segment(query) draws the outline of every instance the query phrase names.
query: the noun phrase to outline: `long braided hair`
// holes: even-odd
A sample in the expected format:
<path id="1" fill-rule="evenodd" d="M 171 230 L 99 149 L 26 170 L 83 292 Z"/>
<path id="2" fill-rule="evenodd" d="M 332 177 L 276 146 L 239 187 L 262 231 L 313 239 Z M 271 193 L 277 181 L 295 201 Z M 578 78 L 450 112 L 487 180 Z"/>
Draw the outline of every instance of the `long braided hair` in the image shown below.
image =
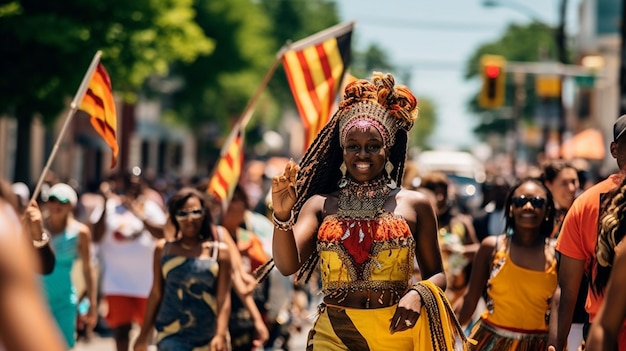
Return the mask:
<path id="1" fill-rule="evenodd" d="M 394 76 L 374 71 L 371 81 L 362 79 L 353 82 L 346 86 L 343 98 L 340 103 L 338 110 L 326 125 L 321 130 L 301 160 L 296 182 L 297 199 L 293 211 L 296 219 L 305 202 L 315 194 L 329 194 L 339 190 L 338 183 L 342 176 L 339 169 L 343 159 L 343 150 L 340 144 L 340 124 L 346 118 L 361 117 L 352 110 L 360 104 L 369 104 L 383 107 L 384 115 L 366 116 L 380 121 L 390 133 L 391 145 L 386 145 L 389 149 L 389 161 L 395 166 L 390 176 L 397 184 L 401 183 L 406 159 L 408 139 L 408 133 L 417 118 L 417 99 L 407 87 L 400 85 L 396 86 Z M 314 252 L 300 269 L 296 276 L 298 280 L 305 276 L 305 282 L 309 279 L 317 262 L 317 252 Z M 257 275 L 262 280 L 273 266 L 271 261 L 257 269 Z"/>
<path id="2" fill-rule="evenodd" d="M 340 136 L 339 124 L 342 119 L 351 108 L 361 102 L 366 102 L 380 104 L 388 113 L 385 124 L 391 127 L 395 137 L 395 142 L 389 146 L 390 161 L 394 166 L 391 177 L 399 184 L 403 174 L 407 151 L 408 133 L 417 117 L 417 100 L 406 86 L 395 86 L 395 78 L 390 74 L 383 74 L 379 72 L 373 72 L 372 81 L 362 79 L 353 82 L 346 87 L 344 95 L 337 112 L 320 132 L 302 159 L 296 185 L 298 196 L 296 203 L 293 209 L 296 216 L 306 201 L 315 194 L 327 194 L 339 190 L 337 183 L 342 176 L 339 168 L 343 160 L 343 151 L 340 145 Z"/>
<path id="3" fill-rule="evenodd" d="M 601 294 L 608 283 L 609 276 L 612 270 L 612 266 L 615 255 L 615 248 L 626 234 L 626 176 L 621 182 L 620 186 L 609 192 L 602 202 L 600 216 L 598 237 L 596 247 L 596 273 L 593 279 L 592 290 L 595 295 Z"/>

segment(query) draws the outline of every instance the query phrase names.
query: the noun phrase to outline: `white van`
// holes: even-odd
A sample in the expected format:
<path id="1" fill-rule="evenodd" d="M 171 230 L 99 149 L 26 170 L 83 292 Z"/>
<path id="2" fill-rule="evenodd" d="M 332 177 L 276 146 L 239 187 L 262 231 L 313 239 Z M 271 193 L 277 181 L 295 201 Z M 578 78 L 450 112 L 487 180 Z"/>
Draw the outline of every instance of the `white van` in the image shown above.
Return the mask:
<path id="1" fill-rule="evenodd" d="M 455 190 L 455 195 L 463 210 L 467 211 L 477 207 L 482 200 L 482 196 L 481 187 L 486 177 L 485 169 L 482 162 L 469 152 L 449 150 L 432 150 L 421 152 L 416 159 L 417 166 L 421 175 L 434 171 L 445 173 L 448 177 Z"/>

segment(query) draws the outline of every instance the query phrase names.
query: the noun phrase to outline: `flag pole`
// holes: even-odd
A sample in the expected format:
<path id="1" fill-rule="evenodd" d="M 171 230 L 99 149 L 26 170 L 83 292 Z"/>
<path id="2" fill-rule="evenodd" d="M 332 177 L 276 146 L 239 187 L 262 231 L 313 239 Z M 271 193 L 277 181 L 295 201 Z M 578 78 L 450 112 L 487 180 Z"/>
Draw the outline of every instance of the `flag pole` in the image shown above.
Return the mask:
<path id="1" fill-rule="evenodd" d="M 288 49 L 287 45 L 284 45 L 277 53 L 274 60 L 272 64 L 268 70 L 263 80 L 250 100 L 244 109 L 241 117 L 239 120 L 243 129 L 245 129 L 245 127 L 251 118 L 256 104 L 261 94 L 264 90 L 268 84 L 280 62 L 285 53 Z"/>
<path id="2" fill-rule="evenodd" d="M 242 138 L 244 138 L 245 128 L 252 116 L 257 102 L 261 94 L 267 86 L 286 51 L 288 51 L 288 45 L 286 44 L 278 51 L 272 64 L 266 73 L 262 81 L 253 95 L 245 107 L 240 117 L 233 127 L 229 135 L 223 144 L 220 153 L 218 161 L 213 166 L 210 174 L 208 178 L 208 187 L 211 183 L 211 180 L 215 177 L 220 160 L 225 157 L 231 144 L 240 132 L 242 133 Z M 230 199 L 221 199 L 222 212 L 226 211 Z"/>
<path id="3" fill-rule="evenodd" d="M 35 188 L 31 196 L 31 201 L 36 199 L 39 194 L 44 179 L 55 157 L 62 139 L 65 134 L 74 115 L 88 88 L 89 83 L 94 72 L 100 60 L 102 53 L 101 51 L 97 51 L 93 58 L 87 71 L 75 96 L 70 105 L 70 109 L 65 120 L 43 170 L 39 178 Z"/>
<path id="4" fill-rule="evenodd" d="M 356 23 L 355 21 L 350 21 L 335 25 L 312 35 L 304 38 L 295 42 L 290 45 L 289 49 L 291 50 L 298 51 L 302 49 L 323 41 L 332 37 L 336 37 L 341 36 L 351 31 L 354 27 Z"/>
<path id="5" fill-rule="evenodd" d="M 246 125 L 248 124 L 253 114 L 257 102 L 261 94 L 267 86 L 276 69 L 280 63 L 284 53 L 288 50 L 287 46 L 283 46 L 277 53 L 272 64 L 266 73 L 262 81 L 242 112 L 241 116 L 236 122 L 229 135 L 223 144 L 220 153 L 220 158 L 225 156 L 231 143 L 235 138 L 239 132 L 239 130 L 244 130 Z M 212 179 L 216 171 L 216 167 L 214 166 L 208 180 Z"/>

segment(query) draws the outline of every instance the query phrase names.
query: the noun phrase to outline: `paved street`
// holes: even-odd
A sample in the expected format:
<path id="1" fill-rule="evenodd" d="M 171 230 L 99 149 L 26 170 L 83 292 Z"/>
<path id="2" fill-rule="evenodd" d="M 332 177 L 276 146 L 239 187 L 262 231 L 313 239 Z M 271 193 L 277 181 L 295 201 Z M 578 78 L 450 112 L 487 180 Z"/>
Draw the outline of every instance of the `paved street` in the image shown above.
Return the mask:
<path id="1" fill-rule="evenodd" d="M 83 341 L 78 342 L 73 351 L 115 351 L 115 345 L 113 339 L 109 338 L 94 337 L 87 342 Z M 309 325 L 306 325 L 302 332 L 294 335 L 292 335 L 289 345 L 289 350 L 297 351 L 304 350 L 306 345 L 306 336 L 309 329 Z M 156 347 L 151 350 L 156 351 Z M 278 351 L 283 349 L 277 349 Z"/>

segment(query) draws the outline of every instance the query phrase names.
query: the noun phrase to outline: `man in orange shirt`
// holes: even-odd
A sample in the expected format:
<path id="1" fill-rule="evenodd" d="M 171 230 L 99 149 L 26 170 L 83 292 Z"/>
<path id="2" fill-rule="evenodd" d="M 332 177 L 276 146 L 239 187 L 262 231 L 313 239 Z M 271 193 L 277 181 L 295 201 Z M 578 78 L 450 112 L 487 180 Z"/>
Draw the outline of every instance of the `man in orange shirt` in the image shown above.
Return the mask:
<path id="1" fill-rule="evenodd" d="M 566 216 L 556 246 L 557 251 L 561 254 L 559 269 L 560 300 L 558 310 L 558 323 L 550 326 L 549 350 L 563 350 L 571 326 L 575 305 L 583 274 L 593 275 L 594 270 L 598 223 L 602 195 L 619 185 L 624 176 L 617 172 L 587 190 L 576 199 Z M 612 157 L 616 159 L 618 167 L 622 170 L 626 167 L 626 115 L 622 115 L 615 122 L 613 128 L 614 139 L 609 146 Z M 604 297 L 589 290 L 585 307 L 589 315 L 590 322 L 592 322 Z M 626 328 L 622 327 L 619 337 L 620 346 L 626 346 Z"/>

